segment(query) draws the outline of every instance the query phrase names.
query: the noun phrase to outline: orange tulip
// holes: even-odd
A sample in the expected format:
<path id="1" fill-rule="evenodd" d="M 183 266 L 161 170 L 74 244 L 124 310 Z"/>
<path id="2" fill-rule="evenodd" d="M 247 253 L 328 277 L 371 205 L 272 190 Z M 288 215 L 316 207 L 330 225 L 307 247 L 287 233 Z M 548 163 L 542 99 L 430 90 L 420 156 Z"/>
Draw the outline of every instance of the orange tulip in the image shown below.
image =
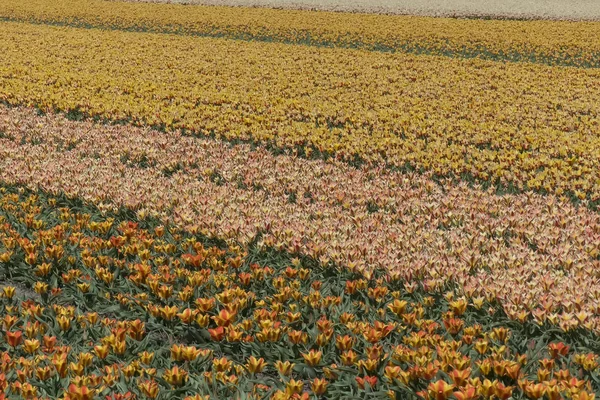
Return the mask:
<path id="1" fill-rule="evenodd" d="M 364 338 L 370 343 L 375 344 L 379 342 L 384 336 L 384 333 L 372 327 L 363 332 L 363 334 Z"/>
<path id="2" fill-rule="evenodd" d="M 182 346 L 181 352 L 182 358 L 185 361 L 194 361 L 202 352 L 202 350 L 195 348 L 197 347 L 191 346 Z"/>
<path id="3" fill-rule="evenodd" d="M 449 302 L 449 304 L 450 308 L 455 315 L 459 316 L 465 313 L 468 304 L 466 300 L 464 299 L 457 299 L 459 300 Z"/>
<path id="4" fill-rule="evenodd" d="M 321 396 L 325 393 L 327 389 L 328 383 L 325 379 L 319 378 L 315 378 L 311 383 L 311 389 L 317 396 Z"/>
<path id="5" fill-rule="evenodd" d="M 262 372 L 266 366 L 266 361 L 262 358 L 257 359 L 253 356 L 250 356 L 246 365 L 246 367 L 249 372 L 253 374 Z"/>
<path id="6" fill-rule="evenodd" d="M 515 363 L 509 363 L 506 367 L 506 372 L 508 376 L 514 380 L 517 380 L 519 377 L 521 366 L 522 365 L 517 362 L 513 362 Z"/>
<path id="7" fill-rule="evenodd" d="M 202 314 L 198 313 L 195 318 L 195 320 L 198 325 L 199 326 L 203 328 L 207 327 L 209 325 L 210 319 L 209 315 L 205 314 Z"/>
<path id="8" fill-rule="evenodd" d="M 275 367 L 280 374 L 284 376 L 289 376 L 291 373 L 295 364 L 288 361 L 281 361 L 279 360 L 275 362 Z"/>
<path id="9" fill-rule="evenodd" d="M 352 337 L 348 335 L 344 335 L 346 336 L 337 336 L 336 339 L 336 347 L 341 351 L 349 350 L 352 348 L 353 344 L 354 341 Z"/>
<path id="10" fill-rule="evenodd" d="M 20 392 L 23 399 L 37 399 L 37 388 L 29 383 L 30 382 L 26 382 L 21 385 L 21 389 Z"/>
<path id="11" fill-rule="evenodd" d="M 398 316 L 401 316 L 405 311 L 408 304 L 408 302 L 404 300 L 395 299 L 392 303 L 388 305 L 388 309 Z"/>
<path id="12" fill-rule="evenodd" d="M 304 386 L 304 382 L 301 380 L 290 379 L 287 383 L 286 386 L 286 393 L 290 396 L 301 393 Z"/>
<path id="13" fill-rule="evenodd" d="M 566 356 L 570 350 L 570 346 L 567 345 L 562 342 L 558 342 L 560 343 L 553 343 L 549 344 L 548 349 L 552 358 L 555 359 L 559 357 L 557 356 Z"/>
<path id="14" fill-rule="evenodd" d="M 14 348 L 18 346 L 22 341 L 22 333 L 21 331 L 18 331 L 14 332 L 7 332 L 6 335 L 6 340 L 9 345 Z"/>
<path id="15" fill-rule="evenodd" d="M 54 366 L 57 372 L 61 378 L 65 378 L 66 377 L 68 372 L 68 368 L 67 355 L 65 354 L 55 354 L 52 358 L 52 363 Z"/>
<path id="16" fill-rule="evenodd" d="M 179 368 L 178 366 L 174 366 L 173 368 L 169 369 L 164 372 L 163 377 L 168 383 L 175 387 L 182 386 L 188 379 L 188 372 L 184 370 Z"/>
<path id="17" fill-rule="evenodd" d="M 487 352 L 489 343 L 488 341 L 479 339 L 475 343 L 475 350 L 480 354 L 484 354 Z"/>
<path id="18" fill-rule="evenodd" d="M 70 400 L 93 400 L 95 395 L 95 390 L 91 389 L 86 386 L 77 386 L 74 384 L 70 384 L 68 388 L 68 392 Z"/>
<path id="19" fill-rule="evenodd" d="M 139 341 L 143 339 L 145 335 L 146 331 L 145 330 L 145 323 L 141 321 L 138 319 L 135 320 L 130 322 L 128 328 L 127 334 L 132 338 L 135 340 Z"/>
<path id="20" fill-rule="evenodd" d="M 546 389 L 545 385 L 542 383 L 532 384 L 534 383 L 529 383 L 523 388 L 527 396 L 534 399 L 538 399 L 545 395 Z"/>
<path id="21" fill-rule="evenodd" d="M 455 386 L 453 384 L 449 384 L 443 380 L 439 380 L 429 384 L 428 388 L 427 388 L 429 396 L 434 398 L 436 400 L 444 400 L 449 398 L 452 394 L 452 392 Z"/>
<path id="22" fill-rule="evenodd" d="M 138 386 L 141 392 L 147 397 L 153 399 L 157 397 L 159 391 L 159 387 L 156 381 L 152 380 L 150 380 L 139 383 Z"/>
<path id="23" fill-rule="evenodd" d="M 71 325 L 71 321 L 68 317 L 64 316 L 60 316 L 56 318 L 56 319 L 60 327 L 63 331 L 65 331 L 69 329 Z"/>
<path id="24" fill-rule="evenodd" d="M 198 313 L 198 310 L 193 310 L 189 308 L 186 308 L 181 312 L 177 314 L 177 317 L 184 323 L 189 325 L 193 322 L 195 318 Z"/>
<path id="25" fill-rule="evenodd" d="M 307 334 L 304 332 L 297 330 L 292 330 L 288 332 L 288 337 L 291 343 L 295 344 L 306 343 L 308 339 Z"/>
<path id="26" fill-rule="evenodd" d="M 104 359 L 108 356 L 109 352 L 110 349 L 108 345 L 98 345 L 94 346 L 94 352 L 98 357 L 100 359 Z"/>
<path id="27" fill-rule="evenodd" d="M 35 292 L 41 295 L 43 295 L 47 293 L 49 286 L 47 283 L 37 281 L 33 288 Z"/>
<path id="28" fill-rule="evenodd" d="M 572 399 L 575 400 L 595 400 L 596 397 L 594 393 L 589 393 L 585 391 L 581 391 L 581 392 L 574 394 L 573 393 Z"/>
<path id="29" fill-rule="evenodd" d="M 7 314 L 5 316 L 3 320 L 5 327 L 6 330 L 9 330 L 18 320 L 19 319 L 15 316 Z"/>
<path id="30" fill-rule="evenodd" d="M 357 377 L 355 378 L 359 388 L 364 390 L 365 389 L 367 385 L 371 388 L 375 387 L 379 379 L 375 376 L 366 376 L 364 377 Z"/>
<path id="31" fill-rule="evenodd" d="M 320 351 L 316 351 L 312 348 L 308 354 L 301 353 L 301 354 L 305 361 L 307 365 L 311 366 L 315 366 L 319 364 L 321 360 L 322 356 L 322 352 Z"/>
<path id="32" fill-rule="evenodd" d="M 214 329 L 208 329 L 208 331 L 213 341 L 220 341 L 225 337 L 226 333 L 223 327 L 221 326 L 218 327 Z"/>
<path id="33" fill-rule="evenodd" d="M 230 370 L 232 365 L 232 362 L 225 357 L 222 357 L 218 359 L 215 358 L 213 361 L 213 369 L 217 372 L 226 372 Z"/>
<path id="34" fill-rule="evenodd" d="M 32 354 L 36 352 L 40 346 L 40 341 L 36 339 L 32 339 L 30 340 L 25 340 L 25 342 L 23 346 L 24 351 L 29 354 Z"/>
<path id="35" fill-rule="evenodd" d="M 178 307 L 176 306 L 165 306 L 159 308 L 160 316 L 164 319 L 168 321 L 169 321 L 173 320 L 175 316 L 176 316 L 178 311 Z"/>
<path id="36" fill-rule="evenodd" d="M 340 355 L 340 358 L 342 362 L 345 366 L 350 366 L 354 365 L 357 361 L 358 360 L 358 356 L 353 350 L 349 350 L 344 352 Z"/>
<path id="37" fill-rule="evenodd" d="M 501 400 L 506 400 L 512 397 L 512 393 L 514 388 L 513 386 L 504 386 L 504 384 L 500 382 L 497 382 L 494 389 L 496 396 Z"/>
<path id="38" fill-rule="evenodd" d="M 385 367 L 385 369 L 384 376 L 390 381 L 392 382 L 399 376 L 401 371 L 402 371 L 401 367 L 397 366 L 389 365 Z"/>
<path id="39" fill-rule="evenodd" d="M 471 370 L 472 369 L 468 368 L 463 370 L 458 370 L 456 369 L 452 371 L 448 374 L 451 379 L 456 387 L 460 387 L 464 385 L 471 374 Z"/>
<path id="40" fill-rule="evenodd" d="M 236 317 L 236 313 L 232 313 L 225 309 L 222 309 L 217 316 L 213 316 L 212 319 L 214 320 L 218 327 L 226 327 L 230 325 L 234 322 L 235 322 Z"/>
<path id="41" fill-rule="evenodd" d="M 458 400 L 475 400 L 479 398 L 480 397 L 475 387 L 470 385 L 459 389 L 459 391 L 453 393 L 453 394 L 457 399 Z"/>
<path id="42" fill-rule="evenodd" d="M 14 297 L 17 290 L 14 286 L 4 286 L 2 289 L 2 297 L 4 297 L 10 300 L 11 299 Z"/>
<path id="43" fill-rule="evenodd" d="M 45 367 L 40 367 L 36 368 L 35 373 L 38 380 L 44 381 L 48 379 L 52 376 L 53 372 L 53 371 L 52 367 L 48 366 L 43 366 Z"/>

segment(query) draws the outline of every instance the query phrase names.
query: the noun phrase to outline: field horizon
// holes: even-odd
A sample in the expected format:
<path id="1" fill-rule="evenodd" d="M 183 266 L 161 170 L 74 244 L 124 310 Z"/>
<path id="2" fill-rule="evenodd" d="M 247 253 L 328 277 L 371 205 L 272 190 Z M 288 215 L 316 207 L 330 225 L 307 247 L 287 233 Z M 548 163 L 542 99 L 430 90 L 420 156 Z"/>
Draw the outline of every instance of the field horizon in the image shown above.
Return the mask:
<path id="1" fill-rule="evenodd" d="M 148 2 L 195 5 L 250 7 L 265 7 L 279 9 L 290 9 L 387 14 L 398 15 L 412 15 L 442 17 L 508 19 L 538 19 L 584 21 L 600 21 L 600 4 L 593 0 L 575 0 L 567 2 L 560 0 L 530 0 L 526 1 L 516 0 L 448 0 L 438 1 L 434 4 L 421 0 L 291 0 L 131 0 L 135 2 Z"/>

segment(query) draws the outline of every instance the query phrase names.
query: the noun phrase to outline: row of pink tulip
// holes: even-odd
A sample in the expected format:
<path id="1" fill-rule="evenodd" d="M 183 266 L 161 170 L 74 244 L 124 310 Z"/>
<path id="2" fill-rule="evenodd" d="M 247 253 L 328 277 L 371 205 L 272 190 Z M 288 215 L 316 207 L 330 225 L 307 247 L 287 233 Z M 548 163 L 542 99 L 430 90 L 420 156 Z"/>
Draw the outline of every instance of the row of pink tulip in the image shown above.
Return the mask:
<path id="1" fill-rule="evenodd" d="M 472 299 L 497 298 L 512 318 L 552 322 L 567 330 L 581 325 L 594 330 L 598 327 L 600 288 L 597 277 L 600 249 L 600 215 L 584 207 L 576 207 L 565 199 L 528 193 L 500 195 L 463 183 L 438 185 L 426 175 L 405 174 L 374 165 L 357 169 L 340 162 L 302 159 L 291 154 L 275 156 L 265 149 L 126 126 L 106 126 L 70 121 L 59 115 L 38 116 L 32 109 L 0 107 L 0 180 L 78 197 L 107 209 L 122 205 L 135 209 L 140 217 L 153 216 L 211 236 L 247 243 L 261 231 L 260 245 L 304 254 L 369 274 L 375 268 L 382 268 L 434 291 L 456 282 L 460 291 Z"/>

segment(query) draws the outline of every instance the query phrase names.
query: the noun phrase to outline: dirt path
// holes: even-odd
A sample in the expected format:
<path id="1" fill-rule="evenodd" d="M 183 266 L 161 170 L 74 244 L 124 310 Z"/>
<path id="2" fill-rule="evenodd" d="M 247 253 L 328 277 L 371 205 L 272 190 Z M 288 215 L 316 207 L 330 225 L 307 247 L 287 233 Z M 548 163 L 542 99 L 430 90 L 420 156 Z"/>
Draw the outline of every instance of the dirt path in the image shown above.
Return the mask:
<path id="1" fill-rule="evenodd" d="M 517 18 L 569 19 L 578 20 L 600 20 L 600 0 L 440 0 L 436 1 L 426 0 L 137 0 L 178 3 L 214 5 L 257 6 L 280 8 L 316 9 L 323 10 L 368 12 L 444 16 L 487 16 Z"/>

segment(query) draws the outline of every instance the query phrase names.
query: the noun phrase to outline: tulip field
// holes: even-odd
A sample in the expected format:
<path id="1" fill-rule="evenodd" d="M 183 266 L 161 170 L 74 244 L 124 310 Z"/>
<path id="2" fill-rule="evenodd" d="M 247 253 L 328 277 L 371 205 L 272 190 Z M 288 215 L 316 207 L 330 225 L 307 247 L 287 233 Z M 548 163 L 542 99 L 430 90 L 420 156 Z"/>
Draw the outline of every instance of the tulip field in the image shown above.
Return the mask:
<path id="1" fill-rule="evenodd" d="M 471 19 L 95 0 L 0 0 L 0 399 L 122 400 L 291 399 L 562 399 L 587 400 L 600 394 L 600 22 L 543 20 Z"/>

